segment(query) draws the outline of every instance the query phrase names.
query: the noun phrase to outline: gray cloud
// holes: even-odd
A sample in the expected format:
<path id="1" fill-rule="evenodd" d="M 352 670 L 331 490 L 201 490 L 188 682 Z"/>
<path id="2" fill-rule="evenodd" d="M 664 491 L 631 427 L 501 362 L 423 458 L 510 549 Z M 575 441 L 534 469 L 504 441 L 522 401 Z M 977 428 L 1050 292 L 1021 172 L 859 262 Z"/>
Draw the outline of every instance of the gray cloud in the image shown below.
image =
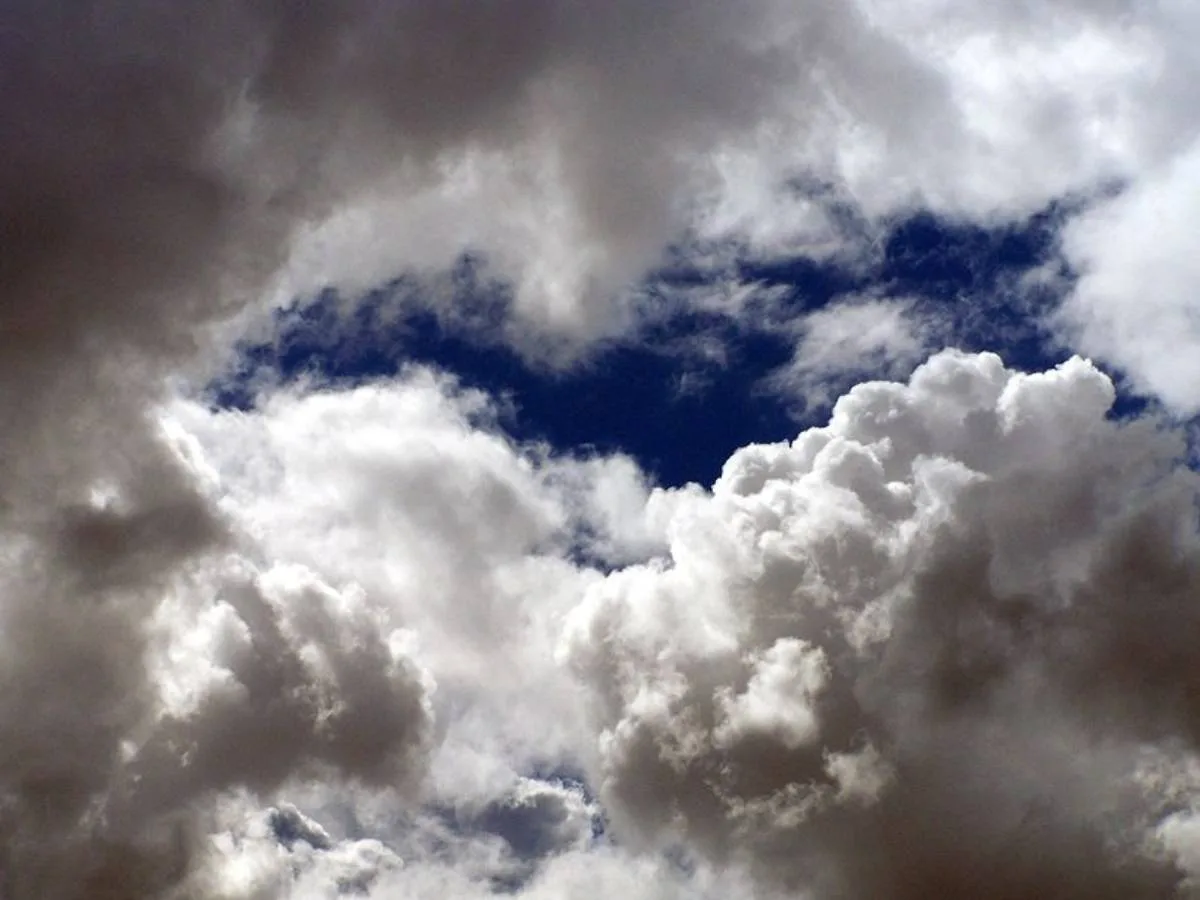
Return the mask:
<path id="1" fill-rule="evenodd" d="M 114 591 L 105 596 L 29 593 L 40 604 L 63 604 L 64 611 L 7 609 L 6 642 L 3 713 L 12 724 L 2 767 L 5 889 L 9 897 L 158 896 L 204 866 L 212 801 L 229 791 L 248 790 L 264 795 L 291 779 L 308 777 L 410 787 L 423 768 L 430 729 L 426 679 L 387 639 L 360 600 L 337 593 L 301 572 L 279 570 L 247 584 L 232 578 L 217 609 L 226 619 L 212 648 L 222 679 L 190 709 L 164 710 L 161 684 L 146 669 L 154 654 L 148 608 L 156 598 Z M 185 615 L 174 627 L 195 627 Z M 204 672 L 184 670 L 184 679 Z"/>
<path id="2" fill-rule="evenodd" d="M 307 844 L 314 850 L 328 850 L 333 845 L 329 835 L 321 825 L 305 815 L 293 806 L 285 805 L 277 809 L 272 809 L 268 815 L 268 824 L 271 832 L 284 847 L 291 849 L 296 842 L 301 841 Z"/>

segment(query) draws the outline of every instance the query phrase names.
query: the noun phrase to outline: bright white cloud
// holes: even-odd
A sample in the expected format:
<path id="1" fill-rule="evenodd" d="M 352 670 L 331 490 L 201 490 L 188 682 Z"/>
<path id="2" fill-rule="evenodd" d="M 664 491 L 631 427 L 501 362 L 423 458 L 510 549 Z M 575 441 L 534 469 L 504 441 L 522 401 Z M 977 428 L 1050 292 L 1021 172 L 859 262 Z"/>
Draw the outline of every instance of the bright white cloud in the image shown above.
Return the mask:
<path id="1" fill-rule="evenodd" d="M 813 702 L 825 688 L 829 673 L 823 652 L 795 639 L 781 639 L 765 651 L 749 659 L 752 674 L 744 691 L 736 695 L 729 689 L 719 690 L 716 694 L 720 720 L 713 732 L 714 745 L 720 747 L 733 745 L 757 732 L 777 739 L 792 751 L 815 739 L 820 731 Z"/>
<path id="2" fill-rule="evenodd" d="M 437 682 L 436 702 L 452 745 L 461 739 L 469 745 L 452 749 L 452 766 L 435 766 L 435 780 L 446 789 L 469 795 L 503 774 L 488 771 L 506 757 L 512 766 L 541 754 L 552 763 L 571 730 L 576 704 L 570 691 L 549 675 L 555 623 L 573 603 L 580 584 L 595 576 L 563 560 L 575 532 L 599 552 L 616 526 L 624 546 L 644 539 L 632 519 L 645 492 L 639 471 L 626 461 L 548 459 L 541 448 L 518 448 L 494 428 L 488 398 L 426 371 L 416 369 L 395 380 L 355 389 L 276 394 L 258 413 L 217 412 L 185 404 L 172 411 L 172 420 L 194 436 L 208 465 L 219 471 L 218 505 L 268 558 L 302 563 L 333 585 L 352 585 L 414 635 L 414 650 Z"/>
<path id="3" fill-rule="evenodd" d="M 1194 213 L 1200 196 L 1200 146 L 1198 142 L 1151 176 L 1136 182 L 1122 195 L 1101 204 L 1069 225 L 1064 236 L 1064 252 L 1081 277 L 1059 313 L 1059 323 L 1074 344 L 1114 364 L 1129 374 L 1136 389 L 1161 399 L 1173 410 L 1190 417 L 1200 411 L 1200 281 L 1200 263 L 1194 249 Z"/>
<path id="4" fill-rule="evenodd" d="M 692 494 L 668 524 L 670 555 L 656 564 L 630 567 L 588 587 L 565 632 L 564 657 L 588 690 L 600 756 L 594 772 L 620 833 L 650 847 L 683 841 L 716 861 L 741 860 L 767 884 L 811 890 L 814 896 L 914 898 L 941 892 L 1003 898 L 1054 891 L 1060 896 L 1169 897 L 1179 879 L 1171 864 L 1147 849 L 1178 796 L 1141 776 L 1144 748 L 1156 743 L 1172 766 L 1195 765 L 1197 710 L 1186 693 L 1197 661 L 1189 637 L 1200 624 L 1192 600 L 1200 575 L 1200 534 L 1195 523 L 1196 475 L 1179 466 L 1183 438 L 1148 421 L 1119 424 L 1104 417 L 1115 395 L 1109 381 L 1078 358 L 1051 372 L 1025 375 L 1007 371 L 997 357 L 943 353 L 919 367 L 908 384 L 862 383 L 838 401 L 828 426 L 811 429 L 789 444 L 745 447 L 733 455 L 710 493 Z"/>

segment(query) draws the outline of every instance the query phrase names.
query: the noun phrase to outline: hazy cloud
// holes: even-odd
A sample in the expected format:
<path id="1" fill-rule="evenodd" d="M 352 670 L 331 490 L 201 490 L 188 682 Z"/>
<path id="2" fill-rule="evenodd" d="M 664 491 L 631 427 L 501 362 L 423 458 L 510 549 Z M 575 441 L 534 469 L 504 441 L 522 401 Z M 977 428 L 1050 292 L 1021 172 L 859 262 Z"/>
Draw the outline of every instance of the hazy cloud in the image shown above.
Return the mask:
<path id="1" fill-rule="evenodd" d="M 857 380 L 870 377 L 901 377 L 907 374 L 927 351 L 927 340 L 911 302 L 900 299 L 861 298 L 841 301 L 798 318 L 793 327 L 798 333 L 793 359 L 769 378 L 770 386 L 810 413 L 828 406 Z"/>

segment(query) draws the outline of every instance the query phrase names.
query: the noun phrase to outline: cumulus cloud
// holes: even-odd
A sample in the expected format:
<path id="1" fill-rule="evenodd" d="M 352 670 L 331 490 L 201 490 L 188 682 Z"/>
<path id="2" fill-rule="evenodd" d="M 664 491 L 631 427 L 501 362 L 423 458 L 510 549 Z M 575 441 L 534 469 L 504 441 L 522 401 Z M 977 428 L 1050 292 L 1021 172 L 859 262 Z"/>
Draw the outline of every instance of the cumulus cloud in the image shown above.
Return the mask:
<path id="1" fill-rule="evenodd" d="M 76 898 L 103 889 L 133 897 L 416 896 L 570 896 L 606 885 L 646 898 L 807 893 L 815 897 L 912 897 L 969 891 L 973 896 L 1176 897 L 1191 884 L 1200 720 L 1193 699 L 1198 486 L 1181 434 L 1154 420 L 1111 420 L 1112 382 L 1082 359 L 1033 375 L 1007 370 L 995 356 L 944 352 L 918 368 L 908 383 L 866 382 L 839 399 L 827 423 L 786 444 L 749 446 L 734 453 L 713 487 L 652 488 L 628 459 L 576 458 L 505 437 L 490 397 L 421 367 L 367 386 L 276 389 L 245 413 L 176 400 L 158 413 L 164 443 L 215 533 L 191 548 L 158 547 L 152 524 L 126 540 L 160 581 L 134 567 L 85 565 L 61 614 L 7 605 L 5 721 L 22 721 L 5 759 L 8 895 Z M 74 555 L 10 572 L 62 579 Z M 584 782 L 535 775 L 555 769 L 583 773 Z M 126 501 L 110 492 L 90 501 L 103 509 Z M 79 702 L 106 715 L 78 717 Z"/>
<path id="2" fill-rule="evenodd" d="M 466 797 L 490 784 L 497 749 L 475 744 L 504 738 L 528 759 L 540 754 L 553 763 L 577 719 L 573 694 L 551 675 L 557 623 L 574 602 L 581 585 L 597 574 L 568 560 L 580 548 L 590 557 L 626 556 L 650 538 L 651 525 L 638 500 L 648 493 L 640 471 L 628 461 L 555 457 L 545 447 L 516 445 L 498 429 L 490 397 L 425 369 L 413 368 L 395 379 L 347 390 L 279 391 L 253 412 L 211 411 L 193 403 L 176 404 L 168 415 L 195 440 L 196 452 L 217 475 L 213 501 L 254 540 L 269 559 L 302 561 L 330 585 L 354 584 L 413 635 L 415 652 L 438 684 L 436 699 L 455 754 L 453 765 L 435 764 L 434 780 Z"/>
<path id="3" fill-rule="evenodd" d="M 575 459 L 512 443 L 497 430 L 491 398 L 416 368 L 390 382 L 354 389 L 280 392 L 252 412 L 217 411 L 181 400 L 158 412 L 159 443 L 190 503 L 141 512 L 123 483 L 94 491 L 61 528 L 8 534 L 4 616 L 3 713 L 13 729 L 2 764 L 5 892 L 9 897 L 164 896 L 173 889 L 218 896 L 271 896 L 298 882 L 369 889 L 396 852 L 370 837 L 346 845 L 284 804 L 247 838 L 236 824 L 272 799 L 315 789 L 319 797 L 377 795 L 402 812 L 425 802 L 449 810 L 484 838 L 461 841 L 467 854 L 445 877 L 466 878 L 468 858 L 481 879 L 527 879 L 541 857 L 589 843 L 594 807 L 578 790 L 521 779 L 519 773 L 574 757 L 581 734 L 573 685 L 556 675 L 553 648 L 560 620 L 593 572 L 568 561 L 577 535 L 595 560 L 616 545 L 608 536 L 639 512 L 648 488 L 629 460 Z M 373 825 L 395 838 L 395 823 L 384 818 Z M 631 532 L 622 547 L 650 539 Z"/>
<path id="4" fill-rule="evenodd" d="M 600 754 L 594 771 L 603 801 L 627 840 L 665 847 L 681 840 L 714 861 L 745 863 L 767 883 L 819 897 L 1019 896 L 1174 897 L 1188 859 L 1163 849 L 1161 828 L 1178 844 L 1186 828 L 1170 818 L 1189 794 L 1179 781 L 1197 760 L 1194 644 L 1200 537 L 1195 523 L 1196 474 L 1182 466 L 1182 437 L 1149 421 L 1120 423 L 1105 417 L 1115 394 L 1108 379 L 1079 358 L 1034 376 L 1007 371 L 996 356 L 936 355 L 904 383 L 860 384 L 837 402 L 829 423 L 785 444 L 747 447 L 733 454 L 711 492 L 691 492 L 668 523 L 669 556 L 622 570 L 591 586 L 564 633 L 563 657 L 587 687 Z M 1161 754 L 1159 783 L 1144 777 L 1151 747 Z"/>
<path id="5" fill-rule="evenodd" d="M 4 888 L 8 897 L 82 897 L 107 892 L 122 896 L 157 896 L 186 877 L 202 855 L 203 824 L 214 799 L 234 789 L 268 792 L 292 778 L 323 773 L 326 778 L 401 784 L 421 772 L 429 728 L 426 680 L 399 647 L 390 647 L 368 617 L 333 615 L 328 606 L 344 601 L 329 588 L 293 573 L 269 572 L 259 577 L 231 578 L 215 597 L 204 597 L 204 660 L 177 660 L 170 675 L 186 677 L 191 702 L 170 704 L 169 688 L 151 672 L 156 640 L 137 595 L 38 597 L 65 606 L 65 610 L 10 611 L 5 620 L 5 713 L 13 724 L 4 767 Z M 196 627 L 181 610 L 173 630 Z"/>

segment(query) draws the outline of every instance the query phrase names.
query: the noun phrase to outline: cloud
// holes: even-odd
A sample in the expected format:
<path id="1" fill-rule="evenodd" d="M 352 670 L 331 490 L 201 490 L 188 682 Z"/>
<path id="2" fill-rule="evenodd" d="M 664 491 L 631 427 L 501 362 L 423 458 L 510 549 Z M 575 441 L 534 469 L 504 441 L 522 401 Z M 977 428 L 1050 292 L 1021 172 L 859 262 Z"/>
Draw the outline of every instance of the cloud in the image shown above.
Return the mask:
<path id="1" fill-rule="evenodd" d="M 285 848 L 290 849 L 296 842 L 301 841 L 307 844 L 314 850 L 328 850 L 332 845 L 330 836 L 321 825 L 306 816 L 293 806 L 286 805 L 279 809 L 272 810 L 268 816 L 268 825 L 271 832 Z"/>
<path id="2" fill-rule="evenodd" d="M 157 611 L 146 659 L 160 711 L 128 769 L 140 787 L 127 822 L 184 821 L 196 834 L 169 879 L 203 895 L 265 897 L 287 892 L 326 894 L 354 887 L 381 896 L 403 890 L 485 896 L 498 889 L 552 895 L 563 877 L 581 891 L 593 876 L 622 879 L 647 864 L 623 853 L 614 858 L 597 840 L 601 811 L 580 784 L 529 777 L 528 772 L 591 758 L 577 687 L 554 658 L 563 619 L 599 573 L 566 560 L 579 550 L 609 567 L 665 548 L 664 524 L 691 489 L 650 495 L 645 477 L 627 457 L 574 457 L 512 442 L 499 431 L 492 399 L 434 371 L 411 366 L 395 378 L 357 387 L 299 387 L 267 393 L 251 411 L 215 411 L 183 399 L 163 409 L 162 427 L 198 491 L 224 523 L 236 552 L 197 571 L 198 590 L 167 598 Z M 665 869 L 645 889 L 654 897 L 693 890 Z"/>
<path id="3" fill-rule="evenodd" d="M 268 792 L 292 778 L 323 774 L 328 779 L 409 785 L 423 769 L 428 736 L 427 681 L 398 645 L 390 644 L 357 597 L 338 594 L 300 569 L 198 577 L 202 589 L 177 580 L 158 611 L 144 610 L 147 599 L 114 590 L 103 596 L 35 597 L 66 607 L 55 611 L 9 607 L 6 619 L 4 714 L 15 729 L 4 764 L 5 889 L 10 896 L 77 897 L 104 890 L 130 896 L 155 896 L 186 877 L 202 854 L 204 822 L 212 801 L 233 790 Z M 172 698 L 170 679 L 180 682 Z"/>
<path id="4" fill-rule="evenodd" d="M 1190 686 L 1196 671 L 1197 487 L 1181 434 L 1152 419 L 1113 421 L 1111 381 L 1079 358 L 1045 374 L 1008 371 L 994 355 L 937 354 L 903 383 L 864 382 L 836 402 L 829 423 L 786 443 L 737 450 L 712 488 L 652 488 L 626 458 L 578 458 L 504 436 L 490 397 L 417 366 L 369 386 L 275 389 L 249 411 L 214 410 L 179 399 L 159 411 L 164 441 L 217 530 L 158 583 L 135 580 L 136 567 L 95 583 L 70 617 L 10 605 L 9 634 L 38 636 L 8 648 L 4 721 L 22 721 L 3 771 L 11 814 L 5 862 L 10 896 L 75 897 L 103 889 L 150 897 L 174 890 L 228 898 L 337 895 L 565 896 L 606 884 L 640 897 L 706 898 L 727 891 L 900 898 L 969 891 L 978 896 L 1174 897 L 1194 863 L 1189 828 L 1200 725 Z M 587 785 L 537 776 L 536 772 L 584 771 Z M 599 570 L 577 559 L 581 539 L 606 561 Z M 153 561 L 157 551 L 150 528 L 135 533 Z M 106 714 L 79 718 L 77 703 Z"/>
<path id="5" fill-rule="evenodd" d="M 330 283 L 370 288 L 409 267 L 433 271 L 471 248 L 483 251 L 518 286 L 508 338 L 533 350 L 540 339 L 588 340 L 629 326 L 635 310 L 619 296 L 685 232 L 748 238 L 764 252 L 826 247 L 838 237 L 821 199 L 783 189 L 800 181 L 827 185 L 874 224 L 914 207 L 980 219 L 1022 215 L 1114 177 L 1135 180 L 1170 161 L 1196 127 L 1186 102 L 1193 18 L 1183 3 L 1123 13 L 1122 6 L 1057 3 L 1036 11 L 996 13 L 985 4 L 756 2 L 734 13 L 718 2 L 606 6 L 539 0 L 454 7 L 425 2 L 392 5 L 342 0 L 323 12 L 297 12 L 286 4 L 236 0 L 185 12 L 131 0 L 92 16 L 68 15 L 62 4 L 20 2 L 5 9 L 9 165 L 4 175 L 6 316 L 9 360 L 80 353 L 94 368 L 119 349 L 157 360 L 186 354 L 196 328 L 224 318 L 266 292 L 283 301 Z"/>
<path id="6" fill-rule="evenodd" d="M 1133 184 L 1128 191 L 1094 208 L 1068 226 L 1064 235 L 1064 255 L 1079 272 L 1078 282 L 1057 316 L 1059 326 L 1073 344 L 1110 362 L 1129 374 L 1136 390 L 1158 398 L 1184 417 L 1200 413 L 1200 364 L 1196 352 L 1200 335 L 1194 303 L 1200 274 L 1190 249 L 1191 215 L 1200 185 L 1200 145 L 1193 145 L 1152 176 Z"/>
<path id="7" fill-rule="evenodd" d="M 403 859 L 376 840 L 346 838 L 320 850 L 299 842 L 289 850 L 275 842 L 262 815 L 247 815 L 221 836 L 222 863 L 210 883 L 221 897 L 244 899 L 283 895 L 291 897 L 385 896 L 485 898 L 500 895 L 536 900 L 619 894 L 642 900 L 706 900 L 750 887 L 741 872 L 716 873 L 706 870 L 689 877 L 674 867 L 607 846 L 589 850 L 567 850 L 549 860 L 531 879 L 498 885 L 472 867 L 504 866 L 502 857 L 488 856 L 488 846 L 468 837 L 443 833 L 436 852 L 423 851 L 411 843 Z"/>
<path id="8" fill-rule="evenodd" d="M 609 566 L 647 556 L 664 545 L 660 531 L 670 501 L 649 503 L 645 476 L 627 457 L 577 457 L 511 441 L 500 431 L 493 399 L 428 369 L 410 367 L 395 378 L 353 388 L 287 389 L 263 397 L 259 408 L 250 412 L 214 411 L 184 400 L 164 411 L 171 429 L 187 436 L 197 472 L 206 472 L 210 499 L 257 555 L 272 561 L 280 571 L 318 580 L 328 613 L 349 628 L 354 615 L 380 617 L 380 634 L 401 630 L 388 646 L 401 646 L 437 686 L 432 698 L 437 743 L 426 788 L 439 803 L 483 807 L 508 791 L 514 776 L 573 757 L 579 745 L 578 697 L 553 658 L 559 623 L 597 572 L 570 560 L 581 558 Z M 296 604 L 289 594 L 278 601 L 281 616 Z M 187 670 L 174 680 L 183 687 L 198 676 Z M 370 644 L 358 641 L 355 649 L 366 654 Z"/>
<path id="9" fill-rule="evenodd" d="M 809 411 L 828 407 L 841 392 L 865 377 L 900 377 L 908 373 L 924 353 L 926 341 L 922 326 L 912 314 L 912 303 L 901 299 L 844 300 L 800 317 L 793 327 L 799 332 L 792 360 L 770 376 L 768 381 L 773 389 L 783 392 Z"/>
<path id="10" fill-rule="evenodd" d="M 837 402 L 828 425 L 806 431 L 790 444 L 751 446 L 734 453 L 712 490 L 681 501 L 667 527 L 671 551 L 662 561 L 625 568 L 590 586 L 565 631 L 564 658 L 588 690 L 599 755 L 593 774 L 618 835 L 635 845 L 666 846 L 681 840 L 717 864 L 743 862 L 766 884 L 819 896 L 911 897 L 964 893 L 975 896 L 1172 897 L 1183 876 L 1155 836 L 1180 797 L 1142 777 L 1148 748 L 1158 747 L 1169 771 L 1183 772 L 1197 758 L 1197 712 L 1188 688 L 1197 670 L 1194 604 L 1200 549 L 1195 520 L 1196 475 L 1182 466 L 1183 438 L 1149 420 L 1121 423 L 1105 418 L 1115 393 L 1106 377 L 1081 359 L 1033 376 L 1008 371 L 995 356 L 946 352 L 919 367 L 908 384 L 861 383 Z"/>
<path id="11" fill-rule="evenodd" d="M 282 848 L 267 834 L 216 847 L 235 794 L 252 806 L 304 781 L 392 786 L 408 801 L 487 806 L 537 763 L 570 759 L 598 774 L 624 834 L 689 841 L 705 856 L 743 858 L 759 878 L 866 896 L 942 893 L 1161 896 L 1180 874 L 1141 848 L 1155 834 L 1186 864 L 1187 810 L 1165 810 L 1135 777 L 1138 745 L 1155 745 L 1174 764 L 1194 750 L 1194 489 L 1173 433 L 1104 419 L 1112 386 L 1083 363 L 1029 378 L 1003 372 L 992 358 L 937 357 L 906 386 L 862 386 L 838 404 L 831 425 L 788 446 L 743 449 L 712 490 L 654 490 L 628 459 L 583 460 L 511 443 L 496 428 L 488 397 L 419 371 L 360 391 L 279 392 L 250 413 L 214 412 L 173 398 L 171 385 L 202 379 L 265 308 L 331 284 L 353 292 L 413 267 L 428 272 L 475 250 L 516 287 L 498 333 L 527 353 L 561 361 L 638 322 L 629 287 L 680 238 L 743 240 L 759 254 L 842 247 L 829 203 L 776 185 L 825 184 L 862 219 L 864 241 L 913 208 L 980 221 L 1023 215 L 1055 198 L 1122 182 L 1126 195 L 1095 205 L 1065 236 L 1064 251 L 1083 276 L 1061 319 L 1063 331 L 1184 413 L 1194 412 L 1189 266 L 1181 262 L 1195 141 L 1195 13 L 1190 4 L 781 3 L 369 2 L 298 6 L 273 0 L 223 0 L 194 8 L 137 0 L 105 5 L 15 0 L 0 11 L 0 423 L 0 730 L 0 890 L 13 899 L 86 897 L 322 890 L 344 878 L 368 890 L 481 894 L 483 881 L 446 866 L 397 864 L 383 839 L 336 836 L 337 847 Z M 578 848 L 557 854 L 521 889 L 532 896 L 722 894 L 655 859 Z M 818 318 L 804 371 L 827 371 L 840 332 Z M 297 876 L 280 854 L 311 853 L 315 874 Z M 244 881 L 208 882 L 224 853 Z M 898 322 L 893 323 L 874 346 L 905 346 Z M 568 623 L 566 679 L 553 653 Z M 470 850 L 490 861 L 496 837 Z"/>

